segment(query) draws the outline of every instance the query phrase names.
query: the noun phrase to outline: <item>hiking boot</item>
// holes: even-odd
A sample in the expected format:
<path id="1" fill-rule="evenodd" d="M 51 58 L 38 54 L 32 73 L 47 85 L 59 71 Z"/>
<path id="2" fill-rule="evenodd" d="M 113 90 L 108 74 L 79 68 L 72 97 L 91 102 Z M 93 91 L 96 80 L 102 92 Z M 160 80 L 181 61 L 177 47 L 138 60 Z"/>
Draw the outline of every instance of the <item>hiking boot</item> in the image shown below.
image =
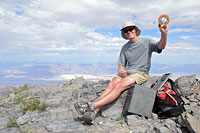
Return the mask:
<path id="1" fill-rule="evenodd" d="M 81 121 L 83 121 L 87 123 L 91 123 L 93 119 L 94 120 L 96 117 L 96 113 L 95 112 L 91 110 L 92 111 L 86 112 L 82 115 L 83 116 L 78 119 Z"/>
<path id="2" fill-rule="evenodd" d="M 78 102 L 74 103 L 74 106 L 77 112 L 82 115 L 86 112 L 90 112 L 91 110 L 89 103 L 85 102 Z"/>

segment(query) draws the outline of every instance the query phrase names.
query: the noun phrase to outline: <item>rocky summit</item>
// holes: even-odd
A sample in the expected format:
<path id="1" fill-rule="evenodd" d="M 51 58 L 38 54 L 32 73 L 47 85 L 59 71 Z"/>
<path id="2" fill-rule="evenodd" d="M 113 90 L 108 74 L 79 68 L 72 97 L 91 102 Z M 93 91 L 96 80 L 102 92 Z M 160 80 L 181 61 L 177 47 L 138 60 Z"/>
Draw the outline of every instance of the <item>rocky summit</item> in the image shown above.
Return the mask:
<path id="1" fill-rule="evenodd" d="M 63 84 L 49 85 L 40 84 L 34 85 L 25 85 L 20 87 L 13 92 L 5 96 L 0 98 L 0 133 L 47 133 L 51 132 L 58 133 L 83 133 L 88 132 L 106 133 L 110 132 L 115 133 L 177 133 L 200 132 L 200 82 L 197 80 L 195 75 L 187 76 L 181 77 L 175 80 L 175 84 L 179 91 L 185 103 L 184 108 L 185 106 L 186 111 L 177 117 L 174 117 L 166 119 L 159 119 L 157 114 L 154 113 L 148 118 L 134 114 L 128 115 L 126 117 L 122 117 L 122 112 L 127 93 L 127 91 L 124 91 L 117 100 L 103 107 L 100 116 L 98 117 L 90 124 L 85 123 L 77 120 L 78 115 L 74 109 L 73 103 L 79 101 L 95 101 L 99 97 L 110 81 L 106 80 L 101 80 L 97 82 L 90 81 L 86 81 L 82 76 L 68 81 Z M 149 88 L 159 77 L 151 77 L 143 86 L 147 87 Z"/>

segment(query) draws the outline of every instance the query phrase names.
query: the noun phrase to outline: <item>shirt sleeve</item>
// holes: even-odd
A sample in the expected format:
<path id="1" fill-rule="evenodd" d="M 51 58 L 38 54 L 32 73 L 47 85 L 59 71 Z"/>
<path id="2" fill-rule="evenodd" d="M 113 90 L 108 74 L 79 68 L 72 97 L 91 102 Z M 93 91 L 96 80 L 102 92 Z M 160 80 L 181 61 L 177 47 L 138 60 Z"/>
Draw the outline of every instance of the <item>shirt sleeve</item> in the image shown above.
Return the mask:
<path id="1" fill-rule="evenodd" d="M 126 67 L 127 60 L 125 54 L 126 49 L 125 51 L 126 47 L 125 49 L 125 44 L 122 48 L 119 56 L 117 65 L 120 66 L 122 66 Z"/>
<path id="2" fill-rule="evenodd" d="M 149 40 L 150 44 L 150 48 L 152 52 L 154 52 L 161 53 L 162 51 L 163 50 L 158 48 L 159 42 L 160 41 L 156 41 L 152 39 Z"/>

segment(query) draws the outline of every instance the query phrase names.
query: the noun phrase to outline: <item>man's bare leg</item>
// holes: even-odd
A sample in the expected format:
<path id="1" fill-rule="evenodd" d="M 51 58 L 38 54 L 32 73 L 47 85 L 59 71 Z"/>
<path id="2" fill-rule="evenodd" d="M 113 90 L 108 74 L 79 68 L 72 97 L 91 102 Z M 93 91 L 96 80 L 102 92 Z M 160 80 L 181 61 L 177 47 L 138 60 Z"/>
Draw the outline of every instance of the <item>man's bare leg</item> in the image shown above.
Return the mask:
<path id="1" fill-rule="evenodd" d="M 118 78 L 114 78 L 108 85 L 106 89 L 103 91 L 101 95 L 98 99 L 101 99 L 113 89 L 117 83 L 118 83 L 123 79 Z"/>
<path id="2" fill-rule="evenodd" d="M 113 89 L 116 85 L 117 84 L 123 79 L 118 78 L 114 78 L 108 85 L 106 89 L 103 91 L 101 95 L 98 99 L 99 101 L 101 99 Z M 97 112 L 102 108 L 96 108 L 96 112 Z"/>
<path id="3" fill-rule="evenodd" d="M 113 89 L 112 89 L 100 99 L 98 101 L 94 102 L 94 106 L 96 110 L 97 113 L 101 108 L 103 106 L 113 101 L 117 98 L 118 98 L 121 93 L 122 92 L 130 87 L 130 85 L 134 84 L 135 82 L 136 81 L 132 78 L 130 77 L 126 77 L 123 79 L 115 85 Z"/>

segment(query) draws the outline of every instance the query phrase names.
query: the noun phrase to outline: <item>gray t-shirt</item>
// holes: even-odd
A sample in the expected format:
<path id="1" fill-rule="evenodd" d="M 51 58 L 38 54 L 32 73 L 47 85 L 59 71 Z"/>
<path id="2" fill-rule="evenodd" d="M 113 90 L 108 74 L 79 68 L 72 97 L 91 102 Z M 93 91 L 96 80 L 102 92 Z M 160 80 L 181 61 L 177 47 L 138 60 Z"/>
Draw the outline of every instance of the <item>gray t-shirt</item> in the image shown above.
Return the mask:
<path id="1" fill-rule="evenodd" d="M 158 50 L 158 46 L 159 42 L 157 42 L 150 38 L 144 37 L 139 37 L 137 41 L 133 43 L 129 41 L 122 47 L 118 61 L 118 66 L 124 66 L 128 72 L 129 73 L 131 73 L 137 71 L 143 71 L 148 74 L 150 69 L 151 63 L 152 52 L 162 53 L 161 52 L 163 51 L 159 49 Z"/>

